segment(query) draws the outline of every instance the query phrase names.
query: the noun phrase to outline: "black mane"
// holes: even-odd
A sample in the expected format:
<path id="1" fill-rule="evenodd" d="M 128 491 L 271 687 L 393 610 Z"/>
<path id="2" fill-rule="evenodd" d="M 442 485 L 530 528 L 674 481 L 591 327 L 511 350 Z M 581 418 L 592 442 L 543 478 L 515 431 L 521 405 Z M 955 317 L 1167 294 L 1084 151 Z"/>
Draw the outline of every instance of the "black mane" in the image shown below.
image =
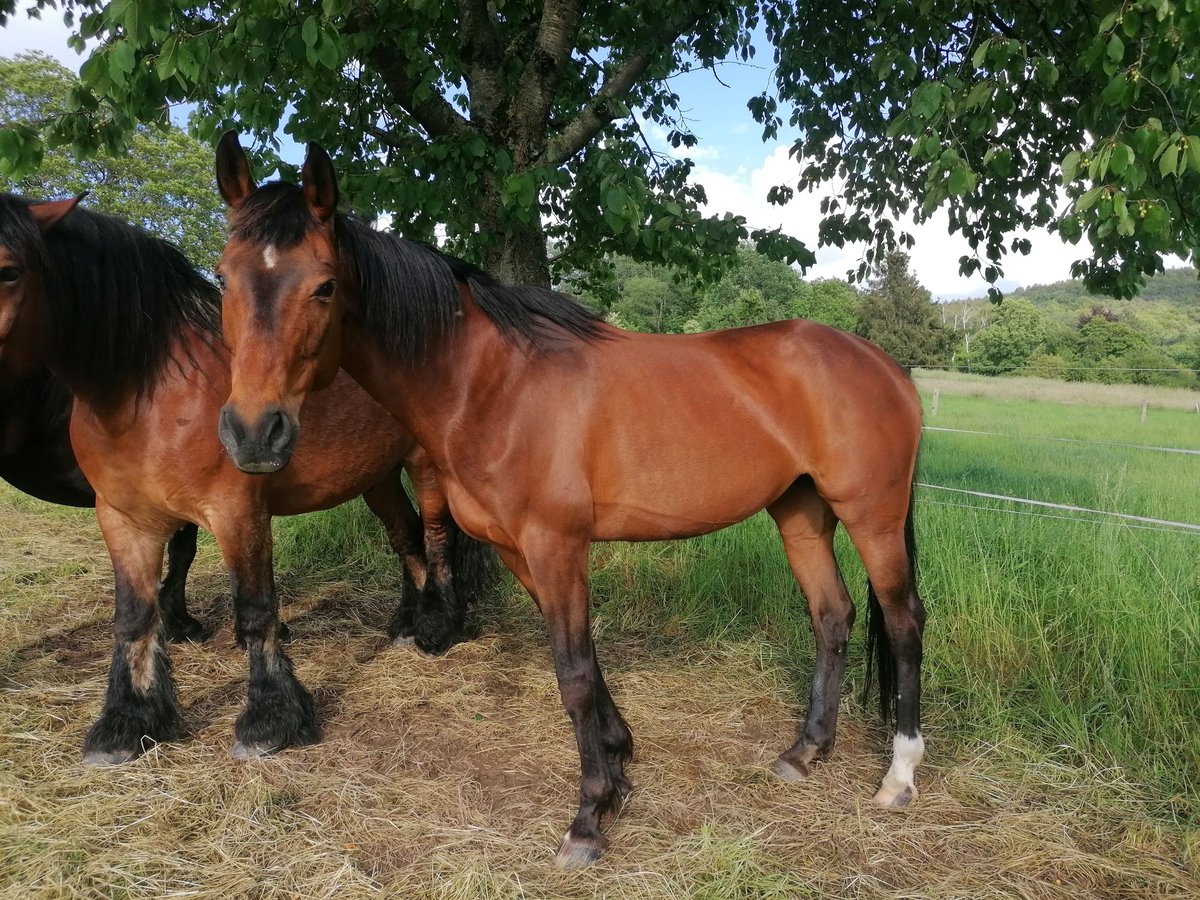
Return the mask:
<path id="1" fill-rule="evenodd" d="M 427 245 L 411 242 L 392 233 L 377 231 L 355 217 L 339 214 L 334 223 L 339 258 L 352 274 L 365 326 L 391 356 L 406 362 L 418 362 L 439 339 L 451 332 L 461 317 L 460 282 L 469 286 L 477 306 L 508 336 L 525 338 L 540 350 L 556 338 L 568 336 L 584 340 L 600 338 L 602 319 L 569 296 L 542 287 L 502 285 L 481 269 Z M 294 247 L 314 225 L 299 185 L 275 181 L 252 192 L 230 220 L 230 235 L 260 246 Z"/>
<path id="2" fill-rule="evenodd" d="M 191 329 L 211 338 L 220 334 L 219 291 L 197 272 L 177 247 L 117 218 L 77 207 L 43 237 L 28 210 L 30 202 L 10 194 L 0 194 L 0 242 L 26 258 L 32 253 L 42 262 L 54 336 L 54 364 L 73 390 L 94 392 L 100 397 L 122 390 L 149 391 L 169 358 L 175 340 Z"/>

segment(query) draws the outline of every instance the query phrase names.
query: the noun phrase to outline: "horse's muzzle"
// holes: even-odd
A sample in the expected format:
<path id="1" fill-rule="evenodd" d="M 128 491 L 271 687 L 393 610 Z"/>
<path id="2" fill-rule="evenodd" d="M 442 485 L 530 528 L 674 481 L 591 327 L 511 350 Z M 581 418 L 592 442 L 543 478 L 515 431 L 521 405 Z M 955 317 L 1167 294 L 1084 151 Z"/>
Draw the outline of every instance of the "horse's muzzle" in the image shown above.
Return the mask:
<path id="1" fill-rule="evenodd" d="M 285 410 L 276 406 L 268 407 L 253 424 L 247 424 L 232 405 L 227 404 L 222 408 L 219 419 L 218 433 L 222 443 L 239 469 L 250 474 L 267 474 L 281 470 L 290 462 L 300 427 Z"/>

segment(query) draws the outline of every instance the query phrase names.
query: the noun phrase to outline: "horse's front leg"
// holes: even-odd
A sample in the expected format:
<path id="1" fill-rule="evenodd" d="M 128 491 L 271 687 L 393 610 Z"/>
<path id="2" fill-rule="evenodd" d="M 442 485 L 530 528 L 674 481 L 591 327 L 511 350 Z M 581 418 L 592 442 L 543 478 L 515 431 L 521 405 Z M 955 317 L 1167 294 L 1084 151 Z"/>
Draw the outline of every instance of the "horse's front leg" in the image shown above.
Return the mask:
<path id="1" fill-rule="evenodd" d="M 173 526 L 169 524 L 158 530 L 120 513 L 97 498 L 97 516 L 113 563 L 115 588 L 114 647 L 104 705 L 100 716 L 87 733 L 83 746 L 84 764 L 115 764 L 137 758 L 150 743 L 174 739 L 180 732 L 180 722 L 167 654 L 164 647 L 158 601 L 158 591 L 165 541 Z"/>
<path id="2" fill-rule="evenodd" d="M 627 726 L 611 698 L 598 664 L 590 628 L 588 572 L 588 541 L 556 533 L 544 533 L 522 541 L 521 554 L 501 553 L 505 560 L 534 596 L 547 623 L 561 700 L 574 728 L 581 764 L 579 810 L 564 837 L 556 858 L 557 865 L 570 868 L 587 865 L 598 859 L 608 842 L 601 832 L 602 818 L 618 810 L 630 789 L 622 765 L 632 754 L 632 739 Z"/>
<path id="3" fill-rule="evenodd" d="M 282 646 L 277 597 L 274 586 L 270 518 L 261 504 L 239 513 L 226 513 L 213 529 L 230 575 L 237 643 L 245 649 L 249 665 L 249 680 L 246 705 L 234 724 L 236 742 L 231 754 L 238 759 L 248 759 L 275 752 L 290 746 L 311 743 L 319 738 L 312 697 L 294 675 L 291 661 Z"/>

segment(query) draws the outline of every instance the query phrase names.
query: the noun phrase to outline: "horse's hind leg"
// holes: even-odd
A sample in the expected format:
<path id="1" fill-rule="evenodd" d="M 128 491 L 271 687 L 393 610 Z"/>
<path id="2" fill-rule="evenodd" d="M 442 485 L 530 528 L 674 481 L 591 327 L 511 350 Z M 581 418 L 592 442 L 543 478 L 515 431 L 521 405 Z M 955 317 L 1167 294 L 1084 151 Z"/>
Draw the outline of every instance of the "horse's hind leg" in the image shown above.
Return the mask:
<path id="1" fill-rule="evenodd" d="M 807 716 L 803 732 L 793 746 L 780 755 L 773 768 L 777 774 L 789 780 L 800 780 L 808 776 L 812 762 L 828 753 L 834 744 L 848 638 L 855 618 L 855 610 L 837 565 L 833 550 L 833 542 L 837 521 L 830 507 L 817 493 L 810 478 L 806 476 L 800 479 L 778 500 L 767 509 L 779 528 L 790 566 L 806 598 L 816 643 L 816 656 Z"/>
<path id="2" fill-rule="evenodd" d="M 99 718 L 90 728 L 83 744 L 84 764 L 111 764 L 129 761 L 143 753 L 146 741 L 158 742 L 175 738 L 180 730 L 179 717 L 167 654 L 162 646 L 159 609 L 157 599 L 166 531 L 153 534 L 97 499 L 97 515 L 113 563 L 115 584 L 114 647 L 103 709 Z"/>
<path id="3" fill-rule="evenodd" d="M 413 644 L 421 592 L 424 588 L 427 576 L 427 565 L 423 547 L 423 524 L 404 491 L 399 469 L 394 474 L 363 494 L 364 501 L 384 526 L 390 546 L 401 560 L 403 575 L 401 596 L 388 626 L 388 635 L 397 646 Z"/>
<path id="4" fill-rule="evenodd" d="M 173 642 L 190 641 L 201 641 L 204 637 L 204 626 L 187 612 L 185 586 L 189 570 L 195 558 L 198 530 L 196 524 L 188 523 L 179 528 L 171 537 L 167 547 L 167 572 L 159 588 L 159 605 L 166 639 Z"/>
<path id="5" fill-rule="evenodd" d="M 414 639 L 419 650 L 432 654 L 440 654 L 467 637 L 466 598 L 459 595 L 455 581 L 453 565 L 456 541 L 464 539 L 452 517 L 447 500 L 438 482 L 436 473 L 423 450 L 417 448 L 404 462 L 411 479 L 421 513 L 425 554 L 428 570 L 416 617 Z"/>
<path id="6" fill-rule="evenodd" d="M 917 799 L 914 772 L 924 756 L 924 742 L 920 727 L 920 681 L 925 610 L 916 588 L 911 509 L 904 520 L 894 513 L 886 518 L 874 515 L 862 517 L 843 515 L 842 520 L 862 559 L 867 572 L 870 608 L 868 624 L 869 640 L 875 647 L 882 706 L 885 718 L 894 707 L 896 728 L 892 764 L 874 799 L 877 804 L 890 807 L 905 807 Z"/>

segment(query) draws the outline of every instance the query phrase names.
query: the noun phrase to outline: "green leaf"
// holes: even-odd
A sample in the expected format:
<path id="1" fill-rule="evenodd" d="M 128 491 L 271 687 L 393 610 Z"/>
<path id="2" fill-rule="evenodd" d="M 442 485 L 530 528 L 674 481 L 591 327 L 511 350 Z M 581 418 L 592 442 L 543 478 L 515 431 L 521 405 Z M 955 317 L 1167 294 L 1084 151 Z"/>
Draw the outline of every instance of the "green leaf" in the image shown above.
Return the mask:
<path id="1" fill-rule="evenodd" d="M 178 70 L 179 46 L 179 36 L 170 36 L 163 45 L 156 63 L 156 71 L 160 79 L 165 80 L 171 77 Z"/>
<path id="2" fill-rule="evenodd" d="M 1067 154 L 1062 163 L 1062 179 L 1064 184 L 1075 180 L 1082 154 L 1078 151 L 1072 151 Z"/>
<path id="3" fill-rule="evenodd" d="M 1039 83 L 1047 87 L 1053 87 L 1057 82 L 1059 78 L 1059 69 L 1052 61 L 1044 57 L 1039 57 L 1035 64 L 1035 77 Z"/>
<path id="4" fill-rule="evenodd" d="M 948 189 L 953 196 L 964 196 L 974 191 L 977 179 L 975 173 L 964 165 L 958 167 L 951 173 L 948 184 Z"/>
<path id="5" fill-rule="evenodd" d="M 180 73 L 194 83 L 200 76 L 202 69 L 202 65 L 196 53 L 196 40 L 188 40 L 177 43 L 177 67 Z"/>
<path id="6" fill-rule="evenodd" d="M 972 65 L 977 69 L 982 68 L 986 60 L 987 54 L 991 43 L 991 39 L 985 39 L 975 51 L 972 57 Z"/>
<path id="7" fill-rule="evenodd" d="M 1119 71 L 1111 78 L 1101 94 L 1101 100 L 1105 103 L 1111 104 L 1116 103 L 1124 98 L 1126 90 L 1129 84 L 1128 77 L 1124 71 Z"/>
<path id="8" fill-rule="evenodd" d="M 1143 220 L 1143 230 L 1153 233 L 1160 234 L 1165 233 L 1169 225 L 1169 217 L 1165 208 L 1159 203 L 1152 203 L 1148 209 L 1146 215 Z"/>
<path id="9" fill-rule="evenodd" d="M 1106 49 L 1106 54 L 1109 60 L 1115 63 L 1120 63 L 1124 56 L 1124 45 L 1120 38 L 1114 33 L 1108 43 Z"/>
<path id="10" fill-rule="evenodd" d="M 311 49 L 315 47 L 319 39 L 319 24 L 316 17 L 307 17 L 302 24 L 301 32 L 303 40 L 306 46 Z"/>
<path id="11" fill-rule="evenodd" d="M 327 33 L 323 33 L 316 50 L 318 62 L 331 71 L 337 71 L 341 63 L 341 56 L 336 37 Z"/>
<path id="12" fill-rule="evenodd" d="M 927 81 L 918 87 L 914 93 L 911 101 L 910 108 L 913 115 L 921 119 L 927 120 L 933 117 L 941 107 L 944 97 L 944 88 L 940 83 L 933 81 Z"/>
<path id="13" fill-rule="evenodd" d="M 116 85 L 123 86 L 127 83 L 128 77 L 133 71 L 136 61 L 136 54 L 132 46 L 124 39 L 111 46 L 108 57 L 108 66 L 109 76 Z"/>
<path id="14" fill-rule="evenodd" d="M 1085 212 L 1091 208 L 1099 198 L 1103 187 L 1094 187 L 1082 195 L 1076 202 L 1075 206 L 1076 212 Z"/>
<path id="15" fill-rule="evenodd" d="M 1109 168 L 1115 175 L 1122 176 L 1134 160 L 1134 155 L 1132 149 L 1127 145 L 1123 143 L 1118 143 L 1113 149 L 1109 162 Z"/>
<path id="16" fill-rule="evenodd" d="M 1194 135 L 1190 135 L 1186 137 L 1187 143 L 1188 168 L 1195 172 L 1200 172 L 1200 137 Z"/>
<path id="17" fill-rule="evenodd" d="M 1174 140 L 1167 144 L 1159 158 L 1159 173 L 1164 177 L 1175 174 L 1179 160 L 1179 146 Z"/>
<path id="18" fill-rule="evenodd" d="M 626 205 L 630 199 L 624 190 L 618 187 L 610 187 L 605 194 L 605 205 L 607 210 L 620 215 L 624 210 Z"/>

